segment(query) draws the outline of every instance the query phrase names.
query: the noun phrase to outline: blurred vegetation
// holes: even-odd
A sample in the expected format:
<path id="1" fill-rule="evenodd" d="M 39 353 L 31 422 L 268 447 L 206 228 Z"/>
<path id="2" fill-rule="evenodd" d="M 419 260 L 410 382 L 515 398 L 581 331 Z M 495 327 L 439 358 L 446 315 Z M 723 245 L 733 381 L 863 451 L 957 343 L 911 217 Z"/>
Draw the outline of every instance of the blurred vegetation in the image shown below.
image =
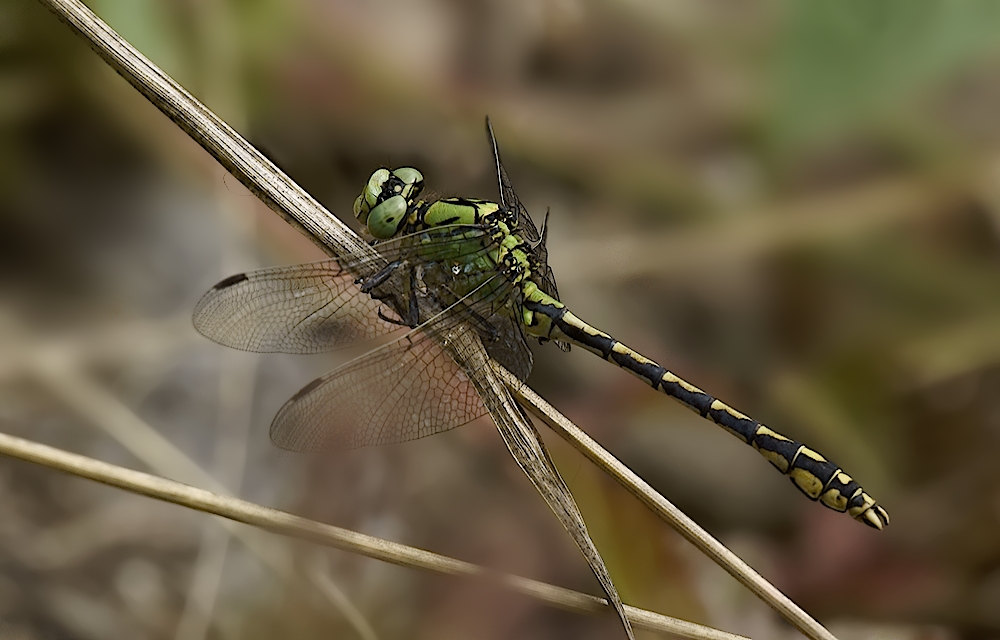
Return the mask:
<path id="1" fill-rule="evenodd" d="M 338 215 L 349 218 L 354 197 L 375 166 L 418 165 L 436 193 L 496 198 L 481 118 L 490 113 L 516 189 L 537 218 L 551 205 L 550 257 L 564 299 L 578 314 L 758 419 L 827 453 L 859 480 L 891 512 L 893 526 L 879 534 L 807 501 L 747 447 L 589 354 L 536 348 L 535 388 L 843 638 L 1000 638 L 1000 159 L 1000 5 L 993 1 L 879 0 L 830 2 L 649 0 L 443 1 L 93 0 L 91 7 L 144 53 L 225 118 Z M 589 571 L 485 421 L 414 443 L 319 458 L 276 452 L 267 441 L 267 425 L 285 398 L 338 360 L 229 354 L 194 334 L 187 319 L 199 295 L 222 276 L 252 267 L 313 259 L 319 253 L 262 206 L 33 0 L 5 0 L 0 15 L 0 429 L 119 463 L 180 476 L 151 434 L 158 433 L 247 499 L 498 568 L 596 593 Z M 270 565 L 207 519 L 19 463 L 0 461 L 0 639 L 360 637 L 595 638 L 614 632 L 614 623 L 545 610 L 520 598 L 331 552 L 275 541 Z M 755 637 L 795 637 L 775 615 L 562 443 L 545 434 L 627 602 Z M 350 603 L 326 596 L 306 576 L 319 566 Z"/>

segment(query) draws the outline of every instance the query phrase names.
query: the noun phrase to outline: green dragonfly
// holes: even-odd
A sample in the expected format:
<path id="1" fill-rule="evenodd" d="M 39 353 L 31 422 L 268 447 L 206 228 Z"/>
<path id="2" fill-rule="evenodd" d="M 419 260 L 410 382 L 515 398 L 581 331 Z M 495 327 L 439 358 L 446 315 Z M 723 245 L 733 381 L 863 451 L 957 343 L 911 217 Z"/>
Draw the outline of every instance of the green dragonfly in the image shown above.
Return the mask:
<path id="1" fill-rule="evenodd" d="M 554 275 L 547 263 L 547 217 L 539 231 L 515 194 L 503 165 L 488 118 L 487 131 L 500 188 L 499 203 L 470 198 L 418 199 L 425 181 L 415 168 L 377 169 L 354 204 L 354 213 L 373 237 L 380 260 L 344 259 L 265 269 L 232 276 L 215 285 L 200 301 L 194 313 L 194 326 L 206 337 L 227 346 L 256 352 L 319 353 L 404 330 L 403 334 L 306 385 L 281 408 L 271 426 L 271 440 L 280 447 L 300 451 L 339 449 L 406 441 L 453 429 L 488 413 L 467 374 L 444 349 L 451 330 L 463 323 L 475 329 L 490 356 L 524 382 L 533 367 L 527 338 L 553 342 L 564 350 L 579 346 L 632 373 L 755 448 L 809 498 L 879 530 L 889 523 L 888 513 L 849 475 L 818 452 L 774 431 L 734 409 L 577 317 L 560 301 Z"/>

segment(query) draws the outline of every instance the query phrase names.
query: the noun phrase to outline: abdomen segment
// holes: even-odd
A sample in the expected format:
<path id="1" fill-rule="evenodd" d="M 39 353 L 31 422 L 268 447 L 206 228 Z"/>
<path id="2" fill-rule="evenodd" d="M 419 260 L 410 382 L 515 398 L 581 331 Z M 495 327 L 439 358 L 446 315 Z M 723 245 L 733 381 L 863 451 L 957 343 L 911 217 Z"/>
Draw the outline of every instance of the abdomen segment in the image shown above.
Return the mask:
<path id="1" fill-rule="evenodd" d="M 881 529 L 889 524 L 888 514 L 854 479 L 820 453 L 771 429 L 739 412 L 577 317 L 559 302 L 533 297 L 524 303 L 528 311 L 548 317 L 546 338 L 574 343 L 627 370 L 704 417 L 711 420 L 755 449 L 780 471 L 791 479 L 795 486 L 811 499 L 839 512 L 846 512 L 856 519 L 876 529 Z"/>

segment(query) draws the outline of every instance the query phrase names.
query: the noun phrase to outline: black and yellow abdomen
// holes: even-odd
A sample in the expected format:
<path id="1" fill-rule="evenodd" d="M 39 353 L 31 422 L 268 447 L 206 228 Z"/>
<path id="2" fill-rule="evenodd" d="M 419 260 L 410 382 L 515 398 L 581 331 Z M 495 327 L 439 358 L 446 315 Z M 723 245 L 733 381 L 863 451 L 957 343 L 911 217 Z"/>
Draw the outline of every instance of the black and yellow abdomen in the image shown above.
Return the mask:
<path id="1" fill-rule="evenodd" d="M 577 317 L 560 302 L 541 291 L 532 283 L 526 283 L 522 288 L 524 292 L 524 321 L 529 334 L 545 339 L 561 340 L 576 344 L 619 366 L 713 422 L 755 449 L 792 481 L 795 486 L 811 499 L 839 512 L 847 512 L 856 519 L 878 530 L 889 524 L 888 514 L 853 478 L 818 452 L 771 429 L 734 409 Z"/>

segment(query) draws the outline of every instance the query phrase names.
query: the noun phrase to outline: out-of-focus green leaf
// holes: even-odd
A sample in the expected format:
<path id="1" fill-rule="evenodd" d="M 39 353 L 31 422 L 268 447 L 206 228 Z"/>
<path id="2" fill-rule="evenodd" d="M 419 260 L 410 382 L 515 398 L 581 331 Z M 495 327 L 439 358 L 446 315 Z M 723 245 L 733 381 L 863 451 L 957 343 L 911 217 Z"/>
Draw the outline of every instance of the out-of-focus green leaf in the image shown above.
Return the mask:
<path id="1" fill-rule="evenodd" d="M 171 29 L 169 11 L 166 5 L 158 0 L 94 0 L 90 4 L 91 8 L 114 29 L 166 72 L 183 83 L 186 79 L 186 62 L 184 54 L 184 43 L 180 42 L 175 31 Z"/>
<path id="2" fill-rule="evenodd" d="M 937 80 L 960 63 L 997 47 L 1000 24 L 1000 3 L 989 0 L 950 2 L 943 0 L 842 0 L 789 3 L 787 21 L 775 61 L 775 102 L 770 125 L 772 140 L 781 147 L 794 146 L 834 134 L 870 119 L 889 116 L 909 96 Z"/>

